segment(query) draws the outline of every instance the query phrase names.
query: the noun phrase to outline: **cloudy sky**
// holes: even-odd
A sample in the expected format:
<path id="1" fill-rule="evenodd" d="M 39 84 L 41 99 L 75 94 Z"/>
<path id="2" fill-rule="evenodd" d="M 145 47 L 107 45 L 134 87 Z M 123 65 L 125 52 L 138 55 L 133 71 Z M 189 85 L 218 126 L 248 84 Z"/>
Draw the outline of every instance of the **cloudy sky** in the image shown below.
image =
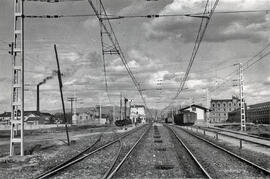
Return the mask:
<path id="1" fill-rule="evenodd" d="M 64 85 L 64 98 L 75 95 L 80 99 L 78 107 L 94 106 L 100 101 L 102 105 L 109 105 L 109 101 L 105 91 L 103 67 L 101 56 L 101 47 L 99 25 L 95 17 L 70 17 L 55 19 L 40 19 L 26 18 L 25 23 L 25 81 L 26 85 L 25 98 L 26 110 L 34 110 L 36 105 L 36 85 L 51 74 L 57 68 L 52 44 L 57 44 Z M 126 18 L 111 21 L 113 28 L 130 67 L 141 87 L 149 107 L 161 109 L 171 103 L 170 99 L 174 97 L 187 68 L 200 22 L 200 18 L 180 17 L 140 18 Z M 229 98 L 233 95 L 239 95 L 239 89 L 232 80 L 238 79 L 235 63 L 252 63 L 270 51 L 267 47 L 261 56 L 251 59 L 269 43 L 270 15 L 267 11 L 255 13 L 234 13 L 230 14 L 214 13 L 191 70 L 184 90 L 173 105 L 188 104 L 192 102 L 206 104 L 207 88 L 209 98 Z M 176 14 L 191 13 L 199 13 L 203 12 L 206 0 L 161 0 L 157 1 L 135 0 L 103 0 L 108 14 L 119 15 Z M 12 41 L 13 35 L 13 0 L 0 0 L 0 112 L 10 111 L 11 74 L 12 74 L 11 58 L 8 52 L 8 43 Z M 245 71 L 244 75 L 245 81 L 245 97 L 248 104 L 270 101 L 270 73 L 269 68 L 270 64 L 269 57 L 267 56 Z M 143 103 L 121 61 L 116 55 L 106 56 L 106 65 L 108 78 L 109 94 L 112 103 L 118 104 L 120 92 L 129 99 L 133 99 L 136 104 Z M 87 0 L 82 1 L 55 3 L 25 2 L 25 15 L 65 15 L 94 14 Z M 266 0 L 220 0 L 215 12 L 230 11 L 263 10 L 270 9 L 270 2 Z M 41 110 L 48 110 L 61 108 L 57 77 L 53 77 L 40 87 L 41 105 Z M 211 0 L 208 10 L 215 1 Z"/>

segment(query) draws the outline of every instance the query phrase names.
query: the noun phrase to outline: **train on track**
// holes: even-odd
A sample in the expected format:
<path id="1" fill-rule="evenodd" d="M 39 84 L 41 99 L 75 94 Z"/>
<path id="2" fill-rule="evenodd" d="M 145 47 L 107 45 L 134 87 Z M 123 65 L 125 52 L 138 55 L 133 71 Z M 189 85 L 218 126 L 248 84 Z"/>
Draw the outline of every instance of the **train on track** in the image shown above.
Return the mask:
<path id="1" fill-rule="evenodd" d="M 174 122 L 177 126 L 178 125 L 184 126 L 193 125 L 197 119 L 197 114 L 193 112 L 187 111 L 183 111 L 175 115 L 174 116 Z"/>

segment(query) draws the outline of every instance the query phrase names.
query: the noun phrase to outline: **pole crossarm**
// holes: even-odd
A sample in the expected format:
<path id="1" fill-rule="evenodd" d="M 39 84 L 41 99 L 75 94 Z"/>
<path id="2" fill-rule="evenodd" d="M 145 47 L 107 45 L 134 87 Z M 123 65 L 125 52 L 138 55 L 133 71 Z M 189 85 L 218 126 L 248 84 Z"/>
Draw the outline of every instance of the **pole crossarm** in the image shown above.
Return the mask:
<path id="1" fill-rule="evenodd" d="M 105 32 L 107 35 L 107 37 L 113 47 L 114 48 L 112 48 L 114 52 L 117 52 L 117 54 L 120 58 L 127 71 L 133 82 L 138 91 L 145 106 L 151 115 L 152 116 L 151 112 L 147 107 L 146 101 L 142 93 L 141 87 L 130 69 L 130 68 L 127 62 L 124 54 L 122 50 L 111 25 L 109 16 L 108 16 L 103 4 L 101 0 L 99 0 L 100 6 L 100 13 L 98 10 L 95 6 L 92 0 L 88 0 L 88 1 L 94 12 L 100 23 L 103 35 Z M 102 15 L 101 13 L 102 11 Z"/>

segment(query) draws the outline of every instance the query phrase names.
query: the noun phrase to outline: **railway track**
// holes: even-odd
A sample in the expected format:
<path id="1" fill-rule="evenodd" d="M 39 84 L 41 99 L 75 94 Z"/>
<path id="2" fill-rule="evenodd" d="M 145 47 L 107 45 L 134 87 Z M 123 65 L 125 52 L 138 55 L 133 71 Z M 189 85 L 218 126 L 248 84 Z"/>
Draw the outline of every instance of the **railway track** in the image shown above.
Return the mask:
<path id="1" fill-rule="evenodd" d="M 110 168 L 107 171 L 103 177 L 103 179 L 109 179 L 114 178 L 117 174 L 117 173 L 124 164 L 128 159 L 128 158 L 131 154 L 133 152 L 137 149 L 136 148 L 138 145 L 147 134 L 149 131 L 151 127 L 150 125 L 147 130 L 143 133 L 140 136 L 132 146 L 133 147 L 129 147 L 126 149 L 125 150 L 121 141 L 121 148 L 120 148 L 116 157 Z"/>
<path id="2" fill-rule="evenodd" d="M 198 127 L 204 129 L 208 129 L 219 132 L 226 132 L 239 135 L 239 136 L 243 136 L 252 138 L 259 139 L 267 141 L 270 141 L 270 138 L 263 137 L 254 135 L 252 134 L 244 133 L 236 131 L 232 131 L 232 130 L 225 129 L 214 127 L 207 127 L 209 128 L 203 127 Z"/>
<path id="3" fill-rule="evenodd" d="M 242 141 L 246 142 L 248 144 L 257 145 L 268 148 L 270 147 L 270 140 L 266 138 L 258 137 L 256 136 L 243 133 L 232 131 L 221 129 L 215 128 L 197 127 L 187 127 L 187 129 L 189 129 L 196 130 L 197 132 L 201 131 L 199 132 L 209 135 L 217 135 L 231 138 L 237 140 L 239 140 L 240 144 L 240 148 L 242 148 Z"/>
<path id="4" fill-rule="evenodd" d="M 111 141 L 107 142 L 103 144 L 98 145 L 99 141 L 100 143 L 101 138 L 99 138 L 90 146 L 76 155 L 66 161 L 47 171 L 36 177 L 37 179 L 41 179 L 51 177 L 56 175 L 67 169 L 72 166 L 87 158 L 96 153 L 114 144 L 119 143 L 121 144 L 121 140 L 126 137 L 132 134 L 137 132 L 139 130 L 144 128 L 146 126 L 143 126 L 139 127 L 130 131 L 126 132 L 121 135 L 117 136 L 117 138 Z"/>
<path id="5" fill-rule="evenodd" d="M 179 159 L 179 163 L 185 163 L 185 167 L 184 165 L 183 168 L 187 168 L 186 174 L 185 174 L 187 178 L 212 178 L 210 175 L 203 166 L 194 155 L 192 152 L 186 145 L 182 140 L 177 134 L 174 129 L 171 128 L 166 125 L 166 127 L 170 132 L 172 140 L 174 141 L 175 149 Z M 185 150 L 180 150 L 183 148 Z"/>
<path id="6" fill-rule="evenodd" d="M 250 177 L 257 178 L 257 177 L 266 178 L 270 177 L 270 171 L 242 157 L 201 137 L 182 129 L 182 128 L 169 127 L 174 133 L 177 137 L 186 147 L 189 152 L 193 157 L 206 173 L 205 173 L 208 178 L 246 178 Z"/>

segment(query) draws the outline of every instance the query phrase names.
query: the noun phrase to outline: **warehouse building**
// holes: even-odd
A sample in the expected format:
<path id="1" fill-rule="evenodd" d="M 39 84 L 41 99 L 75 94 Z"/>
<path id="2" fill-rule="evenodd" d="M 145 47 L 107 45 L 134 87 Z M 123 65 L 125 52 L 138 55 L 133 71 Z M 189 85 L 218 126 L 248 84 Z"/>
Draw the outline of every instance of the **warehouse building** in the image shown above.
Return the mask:
<path id="1" fill-rule="evenodd" d="M 188 106 L 179 110 L 179 114 L 180 113 L 184 111 L 188 111 L 196 113 L 196 122 L 195 122 L 196 124 L 205 123 L 207 120 L 207 116 L 208 116 L 207 114 L 209 111 L 210 110 L 204 107 L 199 105 L 193 104 L 194 105 Z"/>
<path id="2" fill-rule="evenodd" d="M 218 123 L 221 122 L 225 122 L 228 118 L 228 113 L 233 111 L 239 108 L 240 106 L 240 100 L 238 97 L 232 96 L 232 99 L 211 99 L 210 106 L 211 104 L 210 108 L 211 112 L 210 111 L 209 121 L 212 122 Z"/>

